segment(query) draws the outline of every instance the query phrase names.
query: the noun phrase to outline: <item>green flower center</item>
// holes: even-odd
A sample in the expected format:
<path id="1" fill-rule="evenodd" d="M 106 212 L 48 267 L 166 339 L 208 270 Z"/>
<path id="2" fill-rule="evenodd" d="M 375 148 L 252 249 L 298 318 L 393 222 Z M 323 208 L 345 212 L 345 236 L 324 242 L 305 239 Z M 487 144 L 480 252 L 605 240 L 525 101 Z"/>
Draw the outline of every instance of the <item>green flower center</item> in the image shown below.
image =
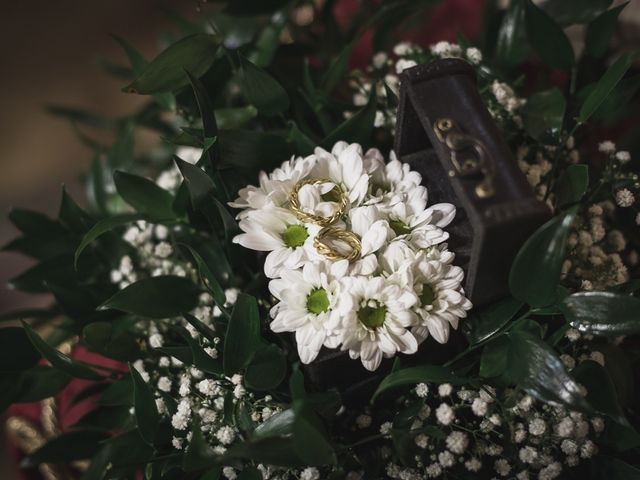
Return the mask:
<path id="1" fill-rule="evenodd" d="M 306 307 L 308 311 L 317 315 L 318 314 L 328 311 L 330 303 L 326 291 L 322 288 L 318 288 L 313 290 L 308 294 L 306 303 Z"/>
<path id="2" fill-rule="evenodd" d="M 357 313 L 358 318 L 362 324 L 371 329 L 376 329 L 384 324 L 386 315 L 386 307 L 374 301 L 370 301 L 360 308 Z"/>
<path id="3" fill-rule="evenodd" d="M 430 285 L 424 283 L 422 292 L 419 298 L 423 306 L 430 305 L 434 302 L 435 298 L 436 298 L 434 290 Z"/>
<path id="4" fill-rule="evenodd" d="M 390 219 L 389 224 L 391 228 L 396 234 L 397 235 L 402 235 L 407 234 L 411 232 L 411 229 L 403 222 L 399 220 L 391 220 Z"/>
<path id="5" fill-rule="evenodd" d="M 282 238 L 285 244 L 289 247 L 294 248 L 302 246 L 309 235 L 305 227 L 301 225 L 289 225 L 283 233 Z"/>

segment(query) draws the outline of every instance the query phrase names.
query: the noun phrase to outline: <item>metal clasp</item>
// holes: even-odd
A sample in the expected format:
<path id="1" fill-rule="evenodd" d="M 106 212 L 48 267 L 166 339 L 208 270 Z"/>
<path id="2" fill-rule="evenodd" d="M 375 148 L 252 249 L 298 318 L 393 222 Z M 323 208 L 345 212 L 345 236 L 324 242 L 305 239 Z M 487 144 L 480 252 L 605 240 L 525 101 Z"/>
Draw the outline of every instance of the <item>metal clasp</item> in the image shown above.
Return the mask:
<path id="1" fill-rule="evenodd" d="M 488 155 L 487 150 L 483 142 L 473 136 L 463 133 L 451 118 L 439 118 L 434 125 L 434 131 L 438 139 L 447 146 L 450 151 L 450 158 L 456 172 L 449 172 L 454 175 L 458 174 L 463 177 L 482 176 L 482 180 L 475 186 L 475 195 L 480 198 L 488 198 L 495 194 L 494 180 L 495 168 L 492 158 Z M 468 155 L 470 150 L 472 154 Z"/>

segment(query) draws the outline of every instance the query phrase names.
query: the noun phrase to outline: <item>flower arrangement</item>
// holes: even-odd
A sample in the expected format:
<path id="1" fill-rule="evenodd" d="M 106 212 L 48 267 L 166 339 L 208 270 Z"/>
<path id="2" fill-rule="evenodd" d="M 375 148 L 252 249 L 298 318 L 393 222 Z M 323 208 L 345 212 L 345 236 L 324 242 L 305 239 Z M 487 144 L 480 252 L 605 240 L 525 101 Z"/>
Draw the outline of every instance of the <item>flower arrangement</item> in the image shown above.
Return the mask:
<path id="1" fill-rule="evenodd" d="M 617 17 L 624 7 L 590 4 L 578 11 L 571 2 L 546 2 L 541 8 L 528 0 L 512 0 L 506 9 L 488 8 L 485 40 L 439 41 L 429 46 L 408 40 L 404 27 L 431 8 L 419 1 L 363 2 L 350 18 L 334 22 L 333 2 L 286 1 L 201 5 L 195 19 L 176 18 L 184 33 L 150 61 L 121 39 L 129 63 L 125 92 L 149 96 L 146 109 L 108 122 L 92 122 L 74 109 L 55 110 L 72 121 L 96 154 L 87 176 L 87 199 L 77 203 L 64 189 L 57 219 L 30 210 L 14 209 L 9 216 L 21 235 L 4 248 L 36 259 L 36 265 L 11 281 L 16 290 L 50 294 L 50 307 L 3 314 L 2 321 L 23 321 L 0 330 L 0 397 L 10 440 L 24 449 L 23 467 L 37 468 L 44 478 L 110 478 L 268 480 L 475 478 L 556 479 L 638 477 L 637 361 L 640 308 L 638 296 L 638 209 L 637 138 L 624 135 L 637 102 L 636 54 L 610 48 Z M 402 70 L 451 56 L 467 62 L 476 70 L 478 91 L 529 185 L 554 216 L 523 244 L 510 269 L 508 296 L 488 305 L 473 305 L 464 290 L 464 269 L 449 235 L 458 219 L 452 202 L 433 202 L 420 175 L 391 150 Z M 339 355 L 359 372 L 354 385 L 319 385 L 309 374 L 327 355 Z M 577 59 L 562 26 L 586 23 L 584 57 Z M 153 129 L 164 141 L 144 153 L 133 149 L 137 128 Z M 70 425 L 51 405 L 82 405 L 84 414 Z M 116 142 L 107 148 L 91 138 L 96 124 L 112 130 Z M 355 69 L 360 43 L 372 41 L 377 52 Z M 29 420 L 21 408 L 41 401 L 39 421 Z M 347 377 L 340 366 L 329 372 L 336 381 Z"/>

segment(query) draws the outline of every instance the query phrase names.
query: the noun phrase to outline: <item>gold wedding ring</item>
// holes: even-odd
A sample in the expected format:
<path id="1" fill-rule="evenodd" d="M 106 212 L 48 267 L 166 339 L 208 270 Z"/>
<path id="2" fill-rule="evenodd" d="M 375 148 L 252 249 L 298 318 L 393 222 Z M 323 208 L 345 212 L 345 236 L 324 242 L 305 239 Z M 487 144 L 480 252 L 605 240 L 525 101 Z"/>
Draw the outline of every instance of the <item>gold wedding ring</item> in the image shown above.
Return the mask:
<path id="1" fill-rule="evenodd" d="M 338 209 L 329 217 L 325 217 L 304 211 L 301 207 L 298 196 L 300 189 L 306 185 L 320 185 L 326 183 L 333 183 L 328 180 L 320 179 L 306 179 L 298 182 L 292 190 L 289 196 L 290 207 L 298 219 L 303 222 L 316 224 L 324 227 L 333 224 L 342 217 L 346 210 L 348 202 L 348 198 L 339 185 L 335 185 L 331 191 L 338 199 Z"/>
<path id="2" fill-rule="evenodd" d="M 361 249 L 361 242 L 357 235 L 352 232 L 344 230 L 340 228 L 332 226 L 325 226 L 317 235 L 314 240 L 314 246 L 319 253 L 331 260 L 340 260 L 345 259 L 352 263 L 360 257 Z M 342 253 L 327 242 L 337 240 L 345 243 L 351 250 L 347 253 Z"/>

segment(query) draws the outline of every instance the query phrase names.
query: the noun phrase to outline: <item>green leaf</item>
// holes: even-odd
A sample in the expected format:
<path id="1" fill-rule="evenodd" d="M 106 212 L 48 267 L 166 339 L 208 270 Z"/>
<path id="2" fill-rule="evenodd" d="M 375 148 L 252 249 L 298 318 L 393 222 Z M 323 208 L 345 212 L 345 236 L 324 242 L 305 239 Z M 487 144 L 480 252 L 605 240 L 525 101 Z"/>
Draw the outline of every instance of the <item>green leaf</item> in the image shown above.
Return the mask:
<path id="1" fill-rule="evenodd" d="M 6 372 L 9 371 L 16 371 L 27 370 L 35 366 L 42 357 L 32 344 L 24 329 L 17 327 L 6 327 L 0 329 L 0 371 Z"/>
<path id="2" fill-rule="evenodd" d="M 301 400 L 295 400 L 293 406 L 295 416 L 293 426 L 293 438 L 294 450 L 298 457 L 308 465 L 312 466 L 327 465 L 334 465 L 337 461 L 336 454 L 328 439 L 325 431 L 315 413 L 311 410 L 310 406 Z"/>
<path id="3" fill-rule="evenodd" d="M 22 463 L 23 466 L 31 466 L 43 463 L 55 463 L 62 464 L 91 458 L 101 447 L 100 443 L 108 437 L 105 433 L 93 431 L 71 431 L 73 432 L 64 433 L 48 442 L 26 458 Z"/>
<path id="4" fill-rule="evenodd" d="M 596 465 L 597 474 L 597 478 L 612 480 L 640 480 L 640 469 L 627 463 L 621 459 L 612 457 L 605 455 L 598 455 L 594 461 Z"/>
<path id="5" fill-rule="evenodd" d="M 122 47 L 126 54 L 132 67 L 133 73 L 137 76 L 141 75 L 149 63 L 142 55 L 142 54 L 123 39 L 115 35 L 111 35 L 118 44 Z M 154 99 L 158 105 L 167 110 L 175 110 L 175 100 L 170 93 L 154 94 Z"/>
<path id="6" fill-rule="evenodd" d="M 568 373 L 563 363 L 551 348 L 540 338 L 527 332 L 521 331 L 513 331 L 508 334 L 509 344 L 508 369 L 510 378 L 534 397 L 544 402 L 564 404 L 577 409 L 590 410 L 588 403 L 581 394 L 579 386 L 576 382 Z"/>
<path id="7" fill-rule="evenodd" d="M 163 189 L 150 180 L 139 176 L 120 171 L 116 171 L 113 176 L 116 188 L 121 197 L 139 213 L 148 214 L 151 218 L 167 220 L 176 217 L 172 207 L 174 199 L 172 195 L 167 191 Z"/>
<path id="8" fill-rule="evenodd" d="M 286 359 L 283 351 L 274 345 L 269 345 L 256 351 L 249 363 L 246 369 L 244 378 L 247 386 L 254 390 L 267 390 L 275 388 L 281 384 L 284 379 L 286 373 L 287 367 Z"/>
<path id="9" fill-rule="evenodd" d="M 234 445 L 227 451 L 225 456 L 231 459 L 249 459 L 257 463 L 294 467 L 299 466 L 306 466 L 309 464 L 302 460 L 297 454 L 294 449 L 295 445 L 294 441 L 288 437 L 277 436 L 273 437 L 268 437 L 252 441 L 247 441 Z"/>
<path id="10" fill-rule="evenodd" d="M 102 376 L 95 372 L 90 368 L 74 360 L 67 355 L 59 351 L 48 344 L 27 324 L 23 321 L 21 322 L 26 333 L 34 347 L 40 352 L 42 356 L 50 362 L 53 367 L 74 377 L 89 380 L 103 380 Z"/>
<path id="11" fill-rule="evenodd" d="M 58 234 L 63 232 L 63 228 L 58 222 L 39 212 L 17 208 L 12 208 L 8 214 L 8 218 L 14 226 L 24 233 L 30 236 Z"/>
<path id="12" fill-rule="evenodd" d="M 184 340 L 188 343 L 191 350 L 192 360 L 191 364 L 198 368 L 198 369 L 208 373 L 218 374 L 222 373 L 222 367 L 219 361 L 207 354 L 197 340 L 193 338 L 187 330 L 182 328 L 178 330 Z"/>
<path id="13" fill-rule="evenodd" d="M 131 364 L 129 368 L 133 383 L 133 406 L 139 432 L 146 443 L 153 445 L 158 430 L 160 418 L 157 408 L 153 392 L 150 386 L 145 382 L 140 374 Z"/>
<path id="14" fill-rule="evenodd" d="M 201 425 L 198 417 L 195 417 L 192 426 L 192 437 L 188 448 L 183 456 L 182 467 L 184 471 L 188 472 L 210 468 L 217 463 L 217 456 L 203 435 Z"/>
<path id="15" fill-rule="evenodd" d="M 262 115 L 269 116 L 273 116 L 288 109 L 289 107 L 289 97 L 284 89 L 271 75 L 261 68 L 253 64 L 247 59 L 240 55 L 240 62 L 242 77 L 242 82 L 243 90 L 250 104 L 253 104 Z"/>
<path id="16" fill-rule="evenodd" d="M 193 326 L 198 332 L 203 337 L 212 342 L 217 336 L 216 332 L 210 327 L 191 314 L 185 313 L 184 316 L 185 320 Z"/>
<path id="17" fill-rule="evenodd" d="M 210 292 L 217 306 L 223 309 L 226 300 L 224 291 L 214 274 L 200 254 L 192 247 L 183 243 L 182 245 L 187 248 L 195 261 L 199 276 L 202 283 Z"/>
<path id="18" fill-rule="evenodd" d="M 335 88 L 340 80 L 343 78 L 348 65 L 349 60 L 356 45 L 360 37 L 358 36 L 341 50 L 337 57 L 332 60 L 321 77 L 319 87 L 321 91 L 327 94 L 331 93 Z"/>
<path id="19" fill-rule="evenodd" d="M 39 365 L 31 369 L 23 372 L 20 378 L 20 383 L 18 391 L 13 400 L 14 403 L 30 403 L 40 401 L 57 395 L 71 381 L 71 376 L 61 371 L 54 368 L 42 365 Z"/>
<path id="20" fill-rule="evenodd" d="M 198 305 L 199 288 L 186 278 L 166 275 L 147 278 L 134 283 L 119 291 L 100 306 L 99 310 L 115 309 L 150 318 L 169 318 L 179 316 L 194 309 Z"/>
<path id="21" fill-rule="evenodd" d="M 136 221 L 149 219 L 146 215 L 140 214 L 129 214 L 113 217 L 109 217 L 99 221 L 85 234 L 76 250 L 74 260 L 74 265 L 77 270 L 78 260 L 83 251 L 95 240 L 102 235 L 116 228 Z"/>
<path id="22" fill-rule="evenodd" d="M 291 156 L 292 151 L 285 139 L 281 136 L 254 130 L 238 130 L 221 131 L 219 137 L 222 161 L 219 168 L 236 168 L 257 172 L 261 170 L 269 171 L 278 166 L 286 159 Z"/>
<path id="23" fill-rule="evenodd" d="M 584 24 L 589 22 L 606 10 L 611 4 L 613 0 L 545 0 L 539 4 L 546 12 L 558 22 L 563 25 L 578 24 Z"/>
<path id="24" fill-rule="evenodd" d="M 556 201 L 557 208 L 562 208 L 578 202 L 585 194 L 589 185 L 589 171 L 587 165 L 578 164 L 580 165 L 569 165 L 562 173 L 559 177 L 555 187 Z"/>
<path id="25" fill-rule="evenodd" d="M 253 354 L 262 341 L 260 334 L 260 320 L 257 302 L 253 296 L 241 292 L 238 297 L 228 324 L 224 345 L 223 360 L 223 366 L 225 375 L 230 376 L 236 373 L 247 365 L 251 359 Z"/>
<path id="26" fill-rule="evenodd" d="M 292 0 L 236 0 L 229 2 L 223 13 L 239 16 L 250 16 L 270 14 L 286 6 Z"/>
<path id="27" fill-rule="evenodd" d="M 133 396 L 133 381 L 127 375 L 109 385 L 99 398 L 96 404 L 107 406 L 131 405 Z"/>
<path id="28" fill-rule="evenodd" d="M 539 228 L 524 244 L 518 253 L 512 265 L 509 277 L 509 285 L 512 294 L 515 298 L 526 302 L 533 307 L 543 307 L 553 304 L 557 297 L 557 287 L 560 280 L 561 266 L 566 254 L 566 246 L 568 234 L 575 215 L 576 209 L 574 208 L 552 219 Z"/>
<path id="29" fill-rule="evenodd" d="M 508 361 L 508 356 L 510 348 L 510 343 L 507 335 L 500 335 L 485 346 L 481 355 L 480 368 L 479 372 L 481 377 L 486 378 L 492 378 L 501 377 L 507 384 L 509 379 L 503 376 L 508 369 L 509 365 Z"/>
<path id="30" fill-rule="evenodd" d="M 161 53 L 146 66 L 134 82 L 122 89 L 127 93 L 150 94 L 172 91 L 188 85 L 189 81 L 185 71 L 189 72 L 194 76 L 198 78 L 208 71 L 213 63 L 221 41 L 216 35 L 202 34 L 195 34 L 186 37 L 174 43 Z"/>
<path id="31" fill-rule="evenodd" d="M 516 65 L 523 61 L 527 56 L 530 50 L 526 35 L 525 16 L 525 9 L 524 0 L 514 0 L 510 2 L 509 7 L 502 20 L 498 33 L 495 56 L 501 64 L 512 66 Z"/>
<path id="32" fill-rule="evenodd" d="M 83 328 L 83 341 L 91 351 L 98 353 L 106 357 L 122 361 L 134 360 L 139 356 L 140 350 L 136 336 L 128 330 L 118 331 L 113 322 L 93 322 Z"/>
<path id="33" fill-rule="evenodd" d="M 203 146 L 207 144 L 207 139 L 217 138 L 218 134 L 218 127 L 211 100 L 202 82 L 187 71 L 187 75 L 193 91 L 203 124 L 202 137 L 201 139 Z M 216 142 L 205 149 L 204 154 L 208 160 L 208 165 L 213 172 L 219 162 L 219 146 Z"/>
<path id="34" fill-rule="evenodd" d="M 526 103 L 522 111 L 525 129 L 530 136 L 537 140 L 553 142 L 554 140 L 558 139 L 562 128 L 566 105 L 566 100 L 560 89 L 554 88 L 537 93 L 528 98 Z"/>
<path id="35" fill-rule="evenodd" d="M 640 332 L 640 299 L 631 296 L 609 292 L 600 291 L 577 292 L 565 298 L 562 303 L 563 310 L 569 323 L 575 328 L 583 332 L 597 335 L 610 336 L 634 335 Z"/>
<path id="36" fill-rule="evenodd" d="M 580 363 L 571 373 L 577 381 L 586 388 L 587 392 L 586 401 L 598 412 L 608 416 L 617 422 L 623 425 L 629 425 L 629 424 L 618 401 L 615 386 L 606 369 L 599 364 L 591 360 L 587 360 Z"/>
<path id="37" fill-rule="evenodd" d="M 257 440 L 265 438 L 291 434 L 293 430 L 293 425 L 295 417 L 295 412 L 291 409 L 286 409 L 271 416 L 264 422 L 257 426 L 252 435 L 252 440 Z"/>
<path id="38" fill-rule="evenodd" d="M 389 390 L 403 386 L 412 385 L 423 382 L 426 383 L 442 383 L 447 382 L 456 385 L 462 385 L 468 383 L 468 380 L 455 374 L 447 367 L 436 365 L 424 365 L 420 366 L 405 368 L 392 373 L 386 376 L 379 385 L 372 397 L 373 402 L 383 393 Z"/>
<path id="39" fill-rule="evenodd" d="M 464 332 L 470 344 L 476 344 L 488 339 L 500 330 L 508 321 L 512 319 L 515 315 L 524 305 L 522 301 L 509 297 L 480 310 L 475 310 L 471 315 L 469 319 L 463 323 Z"/>
<path id="40" fill-rule="evenodd" d="M 608 96 L 621 79 L 622 79 L 636 57 L 636 52 L 629 52 L 621 56 L 614 64 L 610 66 L 606 73 L 600 78 L 595 87 L 591 92 L 582 105 L 577 120 L 580 124 L 586 122 L 593 114 Z"/>
<path id="41" fill-rule="evenodd" d="M 374 129 L 374 124 L 377 108 L 377 104 L 375 94 L 376 89 L 373 87 L 367 104 L 361 109 L 331 132 L 321 143 L 324 149 L 331 149 L 336 142 L 343 141 L 354 143 L 359 143 L 364 145 L 368 144 Z"/>
<path id="42" fill-rule="evenodd" d="M 92 227 L 95 222 L 72 198 L 67 191 L 65 186 L 62 187 L 62 195 L 58 215 L 60 222 L 71 230 L 78 233 L 85 233 Z"/>
<path id="43" fill-rule="evenodd" d="M 627 6 L 629 1 L 602 13 L 592 21 L 588 25 L 585 37 L 585 51 L 594 57 L 599 58 L 606 54 L 611 38 L 614 34 L 619 14 Z"/>
<path id="44" fill-rule="evenodd" d="M 527 36 L 532 47 L 539 56 L 548 66 L 568 71 L 574 66 L 574 53 L 570 42 L 560 26 L 545 12 L 533 4 L 531 0 L 525 0 L 525 21 Z"/>

